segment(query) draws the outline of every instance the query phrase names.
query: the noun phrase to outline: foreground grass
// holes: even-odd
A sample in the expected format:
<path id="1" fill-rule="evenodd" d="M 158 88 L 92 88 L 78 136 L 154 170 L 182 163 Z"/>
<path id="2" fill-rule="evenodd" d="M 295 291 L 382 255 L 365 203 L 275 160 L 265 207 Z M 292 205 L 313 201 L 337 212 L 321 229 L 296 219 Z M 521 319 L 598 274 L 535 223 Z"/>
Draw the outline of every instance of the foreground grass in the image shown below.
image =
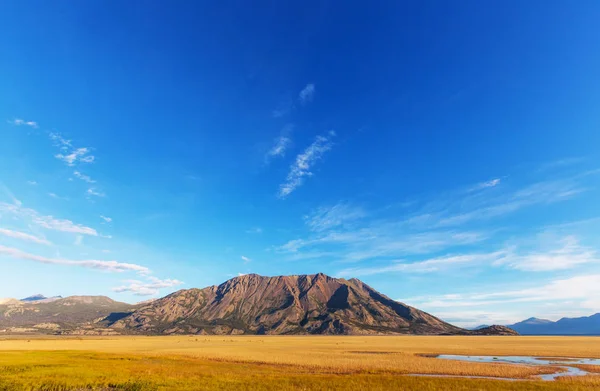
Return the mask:
<path id="1" fill-rule="evenodd" d="M 552 369 L 502 364 L 462 363 L 419 356 L 438 353 L 461 354 L 563 356 L 597 357 L 600 353 L 600 339 L 549 339 L 465 337 L 186 337 L 121 337 L 115 338 L 0 340 L 0 391 L 134 390 L 392 390 L 600 390 L 600 376 L 565 379 L 555 382 L 525 380 L 513 382 L 494 380 L 414 377 L 402 375 L 412 373 L 466 375 L 524 378 Z"/>

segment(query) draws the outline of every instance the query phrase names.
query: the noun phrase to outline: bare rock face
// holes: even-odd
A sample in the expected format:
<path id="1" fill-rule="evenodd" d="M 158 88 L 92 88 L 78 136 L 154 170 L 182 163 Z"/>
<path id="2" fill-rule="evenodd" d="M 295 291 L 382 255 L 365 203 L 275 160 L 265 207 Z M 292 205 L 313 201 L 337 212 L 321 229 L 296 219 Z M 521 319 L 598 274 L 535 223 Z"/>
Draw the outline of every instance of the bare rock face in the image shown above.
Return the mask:
<path id="1" fill-rule="evenodd" d="M 467 331 L 451 325 L 429 314 L 386 297 L 357 279 L 348 280 L 332 278 L 323 274 L 269 277 L 250 274 L 231 279 L 218 286 L 196 289 L 182 290 L 142 306 L 131 314 L 113 323 L 112 328 L 122 331 L 155 334 L 379 334 L 463 334 Z"/>

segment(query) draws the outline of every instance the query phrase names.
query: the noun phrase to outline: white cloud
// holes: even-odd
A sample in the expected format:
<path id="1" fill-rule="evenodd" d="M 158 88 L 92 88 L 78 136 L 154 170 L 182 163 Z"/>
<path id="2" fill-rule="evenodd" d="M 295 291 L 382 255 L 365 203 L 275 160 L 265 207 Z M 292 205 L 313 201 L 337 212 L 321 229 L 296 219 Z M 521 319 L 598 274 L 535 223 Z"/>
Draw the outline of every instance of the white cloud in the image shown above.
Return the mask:
<path id="1" fill-rule="evenodd" d="M 53 244 L 44 238 L 40 238 L 29 234 L 17 231 L 0 228 L 0 235 L 2 235 L 16 239 L 23 240 L 39 244 L 47 245 L 51 245 Z"/>
<path id="2" fill-rule="evenodd" d="M 248 263 L 251 262 L 251 259 L 247 257 L 242 255 L 241 258 L 244 262 L 244 263 Z"/>
<path id="3" fill-rule="evenodd" d="M 28 126 L 34 128 L 38 128 L 38 126 L 37 122 L 33 121 L 28 121 L 21 119 L 15 119 L 13 120 L 8 122 L 16 126 Z"/>
<path id="4" fill-rule="evenodd" d="M 263 229 L 259 227 L 254 227 L 247 230 L 246 229 L 246 233 L 251 234 L 259 234 L 263 233 Z"/>
<path id="5" fill-rule="evenodd" d="M 487 285 L 485 294 L 476 291 L 438 295 L 432 295 L 400 299 L 398 300 L 436 314 L 446 320 L 465 325 L 492 324 L 510 324 L 530 316 L 553 318 L 549 313 L 543 313 L 551 306 L 557 307 L 559 313 L 558 317 L 565 316 L 570 312 L 574 314 L 588 314 L 600 311 L 600 300 L 595 299 L 600 297 L 600 274 L 588 274 L 556 279 L 529 287 L 513 289 L 503 286 L 495 288 Z M 525 304 L 524 310 L 529 312 L 521 313 L 523 309 L 516 307 Z M 485 307 L 495 308 L 490 312 Z M 468 308 L 463 311 L 458 308 Z M 503 310 L 495 310 L 503 307 Z"/>
<path id="6" fill-rule="evenodd" d="M 61 152 L 55 155 L 55 157 L 70 166 L 75 166 L 77 162 L 84 163 L 93 163 L 96 157 L 90 154 L 90 148 L 84 147 L 77 148 L 73 147 L 71 140 L 65 139 L 60 133 L 49 133 L 49 137 L 61 151 Z"/>
<path id="7" fill-rule="evenodd" d="M 87 194 L 91 196 L 101 197 L 105 197 L 105 193 L 100 192 L 94 189 L 95 188 L 90 188 L 87 190 Z"/>
<path id="8" fill-rule="evenodd" d="M 314 175 L 311 171 L 312 166 L 323 157 L 324 154 L 332 148 L 333 144 L 330 139 L 335 136 L 335 132 L 331 131 L 324 136 L 317 136 L 316 140 L 301 154 L 297 156 L 295 161 L 291 167 L 285 182 L 280 187 L 278 194 L 280 198 L 284 198 L 291 194 L 295 189 L 303 184 L 305 178 Z"/>
<path id="9" fill-rule="evenodd" d="M 399 257 L 407 255 L 425 254 L 443 250 L 448 248 L 462 246 L 480 242 L 487 239 L 487 234 L 481 232 L 463 231 L 437 231 L 414 233 L 407 232 L 400 226 L 386 222 L 375 222 L 365 227 L 352 230 L 321 232 L 317 235 L 307 239 L 295 239 L 275 248 L 276 252 L 297 254 L 300 250 L 310 249 L 312 253 L 332 254 L 331 246 L 335 246 L 335 257 L 338 261 L 347 262 L 356 262 L 381 258 Z"/>
<path id="10" fill-rule="evenodd" d="M 583 264 L 600 263 L 600 259 L 595 251 L 587 247 L 581 246 L 577 238 L 573 236 L 568 236 L 559 241 L 559 247 L 545 252 L 535 252 L 523 255 L 516 255 L 512 254 L 502 259 L 496 261 L 496 265 L 506 265 L 514 269 L 525 271 L 549 271 L 570 269 Z"/>
<path id="11" fill-rule="evenodd" d="M 396 272 L 436 272 L 444 269 L 468 266 L 506 266 L 510 268 L 524 271 L 539 272 L 571 269 L 584 264 L 600 263 L 600 259 L 592 249 L 581 246 L 576 238 L 572 236 L 568 236 L 559 241 L 560 247 L 544 251 L 540 250 L 519 255 L 517 247 L 507 247 L 494 252 L 450 255 L 411 263 L 400 261 L 393 262 L 383 266 L 362 268 L 351 268 L 343 270 L 338 274 L 342 276 L 360 276 Z M 398 248 L 405 250 L 406 245 L 410 247 L 410 243 L 423 243 L 415 238 L 412 238 Z M 367 254 L 372 257 L 384 255 L 385 252 L 375 251 Z M 462 238 L 468 243 L 470 239 L 467 235 Z M 360 259 L 369 258 L 363 254 L 360 254 Z M 416 248 L 410 250 L 418 250 L 418 244 Z"/>
<path id="12" fill-rule="evenodd" d="M 75 240 L 74 243 L 75 246 L 79 246 L 83 244 L 83 239 L 84 239 L 83 235 L 77 235 Z"/>
<path id="13" fill-rule="evenodd" d="M 305 104 L 313 100 L 314 95 L 316 90 L 314 85 L 313 83 L 309 83 L 300 91 L 299 95 L 299 99 L 302 104 Z"/>
<path id="14" fill-rule="evenodd" d="M 267 152 L 265 156 L 265 163 L 267 164 L 274 158 L 283 157 L 292 144 L 291 136 L 293 129 L 293 124 L 287 124 L 282 130 L 280 135 L 273 141 L 273 145 Z"/>
<path id="15" fill-rule="evenodd" d="M 270 157 L 281 157 L 285 156 L 285 153 L 287 149 L 290 145 L 292 140 L 288 137 L 284 136 L 279 136 L 275 141 L 273 147 L 267 152 L 267 156 Z"/>
<path id="16" fill-rule="evenodd" d="M 165 288 L 169 288 L 177 286 L 184 284 L 183 282 L 175 279 L 168 279 L 162 280 L 152 276 L 149 276 L 147 282 L 143 282 L 138 280 L 129 280 L 125 281 L 128 285 L 119 286 L 112 289 L 115 292 L 120 293 L 127 292 L 131 292 L 138 296 L 147 296 L 154 295 L 158 294 L 160 289 Z"/>
<path id="17" fill-rule="evenodd" d="M 104 221 L 108 223 L 112 222 L 112 218 L 101 215 L 100 218 L 104 220 Z"/>
<path id="18" fill-rule="evenodd" d="M 0 245 L 0 255 L 6 256 L 19 259 L 28 260 L 45 264 L 49 264 L 71 266 L 75 266 L 111 272 L 120 272 L 133 271 L 142 274 L 147 274 L 151 271 L 146 267 L 140 265 L 128 263 L 123 263 L 115 261 L 89 260 L 73 260 L 54 258 L 50 258 L 27 253 L 18 249 L 6 247 Z"/>
<path id="19" fill-rule="evenodd" d="M 495 187 L 500 184 L 501 180 L 500 178 L 496 178 L 494 179 L 480 183 L 476 185 L 469 190 L 474 191 L 481 190 L 483 189 Z"/>
<path id="20" fill-rule="evenodd" d="M 32 180 L 26 182 L 28 183 L 28 184 L 33 186 L 37 185 L 37 182 Z"/>
<path id="21" fill-rule="evenodd" d="M 88 183 L 95 183 L 97 182 L 90 177 L 86 175 L 85 175 L 78 171 L 74 171 L 74 176 Z"/>
<path id="22" fill-rule="evenodd" d="M 348 203 L 339 203 L 330 207 L 321 207 L 315 210 L 305 217 L 305 222 L 313 232 L 321 232 L 335 227 L 342 226 L 350 222 L 366 217 L 366 212 L 361 208 L 353 206 Z"/>
<path id="23" fill-rule="evenodd" d="M 337 274 L 343 277 L 354 277 L 378 274 L 400 272 L 424 273 L 431 272 L 436 272 L 450 268 L 460 267 L 466 265 L 473 264 L 482 265 L 491 261 L 494 261 L 504 256 L 504 252 L 500 251 L 495 253 L 483 254 L 454 255 L 428 259 L 423 261 L 408 263 L 401 261 L 395 262 L 389 265 L 380 267 L 358 268 L 352 268 L 343 270 Z"/>
<path id="24" fill-rule="evenodd" d="M 584 189 L 579 182 L 572 178 L 570 179 L 539 182 L 515 191 L 511 193 L 503 194 L 494 198 L 474 198 L 460 199 L 456 201 L 457 206 L 451 205 L 437 214 L 440 215 L 436 225 L 438 226 L 447 226 L 464 224 L 471 221 L 488 219 L 501 216 L 515 212 L 525 207 L 541 204 L 549 204 L 570 199 L 586 190 Z M 462 210 L 457 213 L 451 214 L 452 209 L 457 209 Z"/>
<path id="25" fill-rule="evenodd" d="M 58 133 L 51 133 L 53 132 L 49 133 L 49 138 L 53 141 L 54 141 L 56 146 L 58 146 L 61 150 L 65 151 L 71 148 L 72 146 L 71 140 L 68 140 L 62 137 L 62 135 Z"/>
<path id="26" fill-rule="evenodd" d="M 84 147 L 83 148 L 79 148 L 72 150 L 67 154 L 60 153 L 55 155 L 56 158 L 63 161 L 69 166 L 74 166 L 76 162 L 92 163 L 96 157 L 87 154 L 91 151 L 88 148 Z"/>
<path id="27" fill-rule="evenodd" d="M 96 230 L 89 227 L 74 223 L 72 221 L 64 219 L 57 219 L 52 216 L 45 216 L 32 209 L 22 207 L 19 205 L 14 205 L 0 202 L 0 212 L 4 212 L 11 213 L 22 218 L 28 218 L 35 224 L 44 228 L 52 230 L 73 233 L 95 236 L 99 236 Z"/>

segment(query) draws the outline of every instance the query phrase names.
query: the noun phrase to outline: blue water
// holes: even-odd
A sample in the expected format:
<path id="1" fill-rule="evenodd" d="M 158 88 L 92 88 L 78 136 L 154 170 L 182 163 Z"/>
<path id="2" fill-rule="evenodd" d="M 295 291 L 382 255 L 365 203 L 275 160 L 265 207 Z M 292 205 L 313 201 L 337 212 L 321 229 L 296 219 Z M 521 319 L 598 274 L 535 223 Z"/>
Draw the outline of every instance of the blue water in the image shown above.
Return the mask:
<path id="1" fill-rule="evenodd" d="M 440 355 L 436 357 L 442 359 L 462 361 L 472 362 L 493 363 L 505 363 L 527 365 L 548 365 L 558 367 L 565 371 L 549 374 L 539 375 L 540 380 L 552 381 L 564 376 L 579 376 L 588 375 L 587 371 L 571 366 L 577 364 L 600 365 L 600 359 L 576 358 L 544 358 L 525 356 L 472 356 L 450 355 Z M 500 378 L 491 378 L 495 380 Z"/>

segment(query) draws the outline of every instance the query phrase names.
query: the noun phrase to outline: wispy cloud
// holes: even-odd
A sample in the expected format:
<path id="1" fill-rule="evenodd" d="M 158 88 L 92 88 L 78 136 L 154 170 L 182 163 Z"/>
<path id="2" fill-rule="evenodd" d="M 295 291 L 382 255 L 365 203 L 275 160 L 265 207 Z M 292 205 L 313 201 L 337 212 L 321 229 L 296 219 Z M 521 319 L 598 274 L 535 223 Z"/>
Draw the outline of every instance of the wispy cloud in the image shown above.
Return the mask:
<path id="1" fill-rule="evenodd" d="M 293 124 L 287 124 L 282 130 L 280 135 L 274 140 L 271 148 L 267 152 L 265 156 L 265 163 L 268 164 L 272 159 L 280 157 L 284 157 L 287 151 L 292 144 L 292 140 L 291 135 L 293 131 Z"/>
<path id="2" fill-rule="evenodd" d="M 437 226 L 448 226 L 464 224 L 471 221 L 488 219 L 513 213 L 523 208 L 540 204 L 548 204 L 570 199 L 586 190 L 574 177 L 568 179 L 539 182 L 509 193 L 504 193 L 492 198 L 469 198 L 456 200 L 453 205 L 448 205 L 445 210 L 430 213 L 437 218 Z"/>
<path id="3" fill-rule="evenodd" d="M 26 182 L 28 183 L 28 184 L 33 186 L 37 185 L 37 182 L 32 180 Z"/>
<path id="4" fill-rule="evenodd" d="M 95 183 L 97 182 L 90 177 L 86 175 L 85 175 L 78 171 L 74 171 L 74 176 L 88 183 Z"/>
<path id="5" fill-rule="evenodd" d="M 53 218 L 53 216 L 42 215 L 35 210 L 17 205 L 0 202 L 0 212 L 11 213 L 19 217 L 28 219 L 33 223 L 44 228 L 52 230 L 87 235 L 98 236 L 98 232 L 94 229 L 83 225 L 74 223 L 70 220 Z"/>
<path id="6" fill-rule="evenodd" d="M 305 178 L 313 175 L 311 170 L 315 163 L 321 159 L 327 151 L 328 151 L 332 148 L 333 144 L 331 140 L 335 135 L 335 131 L 330 131 L 324 136 L 317 136 L 316 140 L 301 154 L 297 156 L 291 167 L 285 182 L 280 187 L 278 195 L 281 198 L 285 198 L 304 183 Z"/>
<path id="7" fill-rule="evenodd" d="M 302 104 L 310 103 L 313 99 L 316 91 L 315 86 L 313 83 L 309 83 L 300 91 L 299 95 L 299 99 Z"/>
<path id="8" fill-rule="evenodd" d="M 486 240 L 488 236 L 485 232 L 467 231 L 444 231 L 414 232 L 406 231 L 404 226 L 384 221 L 369 222 L 366 226 L 345 230 L 332 230 L 325 232 L 320 232 L 305 239 L 294 239 L 274 249 L 277 253 L 296 255 L 299 251 L 327 254 L 335 254 L 336 262 L 356 262 L 379 259 L 387 259 L 413 255 L 427 254 L 451 248 L 473 244 Z"/>
<path id="9" fill-rule="evenodd" d="M 549 271 L 570 269 L 583 264 L 600 264 L 600 258 L 593 249 L 580 245 L 579 240 L 574 236 L 567 236 L 558 241 L 558 247 L 544 252 L 539 251 L 522 255 L 510 254 L 503 258 L 496 261 L 496 265 L 505 265 L 511 268 L 524 271 Z"/>
<path id="10" fill-rule="evenodd" d="M 70 260 L 66 259 L 52 258 L 31 254 L 15 248 L 6 247 L 0 245 L 0 255 L 19 259 L 32 261 L 47 264 L 70 266 L 76 266 L 110 272 L 125 272 L 130 271 L 137 272 L 141 274 L 146 274 L 150 272 L 148 268 L 140 265 L 129 263 L 123 263 L 115 261 L 89 260 Z"/>
<path id="11" fill-rule="evenodd" d="M 475 191 L 498 186 L 501 182 L 501 178 L 496 178 L 488 181 L 482 182 L 470 188 L 470 191 Z"/>
<path id="12" fill-rule="evenodd" d="M 112 222 L 113 219 L 112 218 L 101 215 L 100 218 L 103 220 L 108 223 Z"/>
<path id="13" fill-rule="evenodd" d="M 362 208 L 354 206 L 348 203 L 341 202 L 331 207 L 322 207 L 318 208 L 305 217 L 305 222 L 312 231 L 321 232 L 335 227 L 342 226 L 350 222 L 363 218 L 367 216 L 366 212 Z"/>
<path id="14" fill-rule="evenodd" d="M 242 255 L 241 258 L 244 262 L 244 263 L 248 263 L 251 262 L 251 259 L 247 257 Z"/>
<path id="15" fill-rule="evenodd" d="M 584 264 L 600 263 L 600 258 L 592 249 L 580 245 L 578 240 L 573 236 L 567 236 L 558 241 L 559 246 L 545 251 L 542 249 L 532 252 L 521 250 L 516 246 L 506 246 L 496 251 L 485 253 L 473 253 L 449 255 L 410 263 L 403 261 L 394 261 L 383 266 L 360 268 L 350 268 L 340 271 L 340 276 L 358 276 L 378 274 L 393 272 L 434 272 L 459 267 L 478 267 L 485 266 L 506 267 L 523 271 L 534 272 L 542 272 L 571 269 Z"/>
<path id="16" fill-rule="evenodd" d="M 146 296 L 157 295 L 161 289 L 170 288 L 184 284 L 183 282 L 175 279 L 167 279 L 163 280 L 149 275 L 147 282 L 136 280 L 125 280 L 126 285 L 113 288 L 112 290 L 117 293 L 130 292 L 137 296 Z"/>
<path id="17" fill-rule="evenodd" d="M 29 121 L 21 119 L 16 119 L 7 121 L 9 123 L 16 126 L 28 126 L 34 128 L 38 128 L 38 126 L 37 122 L 33 121 Z"/>
<path id="18" fill-rule="evenodd" d="M 519 283 L 522 287 L 492 286 L 487 286 L 485 292 L 477 291 L 421 296 L 409 298 L 400 298 L 401 301 L 434 313 L 443 318 L 467 325 L 488 324 L 493 323 L 506 324 L 521 320 L 526 316 L 546 316 L 544 303 L 553 303 L 558 306 L 565 307 L 560 310 L 561 316 L 565 316 L 567 310 L 576 308 L 578 312 L 597 311 L 600 303 L 593 298 L 600 297 L 600 274 L 587 274 L 555 279 L 546 282 L 526 285 Z M 531 305 L 525 308 L 529 311 L 523 315 L 517 312 L 516 305 L 536 303 L 532 310 Z M 499 309 L 494 311 L 485 310 L 488 307 Z M 464 312 L 459 308 L 467 308 Z M 451 308 L 451 312 L 446 311 Z"/>
<path id="19" fill-rule="evenodd" d="M 95 159 L 95 156 L 90 154 L 90 148 L 84 147 L 77 148 L 73 147 L 71 140 L 65 139 L 60 133 L 49 133 L 49 137 L 61 151 L 61 152 L 55 155 L 55 157 L 70 166 L 74 166 L 78 163 L 93 163 Z"/>
<path id="20" fill-rule="evenodd" d="M 59 133 L 49 132 L 49 137 L 55 144 L 58 147 L 62 150 L 65 151 L 71 148 L 72 144 L 71 140 L 66 139 Z"/>
<path id="21" fill-rule="evenodd" d="M 260 227 L 254 227 L 247 230 L 246 229 L 246 233 L 251 234 L 259 234 L 263 233 L 263 229 Z"/>
<path id="22" fill-rule="evenodd" d="M 482 265 L 486 262 L 494 261 L 504 256 L 504 252 L 500 251 L 495 253 L 483 254 L 453 255 L 429 259 L 422 261 L 407 263 L 403 261 L 398 261 L 386 266 L 379 267 L 359 268 L 351 268 L 340 271 L 338 275 L 342 277 L 354 277 L 378 274 L 400 272 L 424 273 L 427 272 L 437 272 L 451 268 L 460 267 L 464 265 L 476 263 Z"/>
<path id="23" fill-rule="evenodd" d="M 105 197 L 106 195 L 105 193 L 97 191 L 97 190 L 93 188 L 89 188 L 87 191 L 87 194 L 91 196 L 101 197 Z"/>
<path id="24" fill-rule="evenodd" d="M 39 244 L 48 245 L 52 245 L 52 243 L 44 238 L 42 238 L 29 234 L 17 231 L 0 228 L 0 235 L 2 235 L 16 239 L 27 241 Z"/>

